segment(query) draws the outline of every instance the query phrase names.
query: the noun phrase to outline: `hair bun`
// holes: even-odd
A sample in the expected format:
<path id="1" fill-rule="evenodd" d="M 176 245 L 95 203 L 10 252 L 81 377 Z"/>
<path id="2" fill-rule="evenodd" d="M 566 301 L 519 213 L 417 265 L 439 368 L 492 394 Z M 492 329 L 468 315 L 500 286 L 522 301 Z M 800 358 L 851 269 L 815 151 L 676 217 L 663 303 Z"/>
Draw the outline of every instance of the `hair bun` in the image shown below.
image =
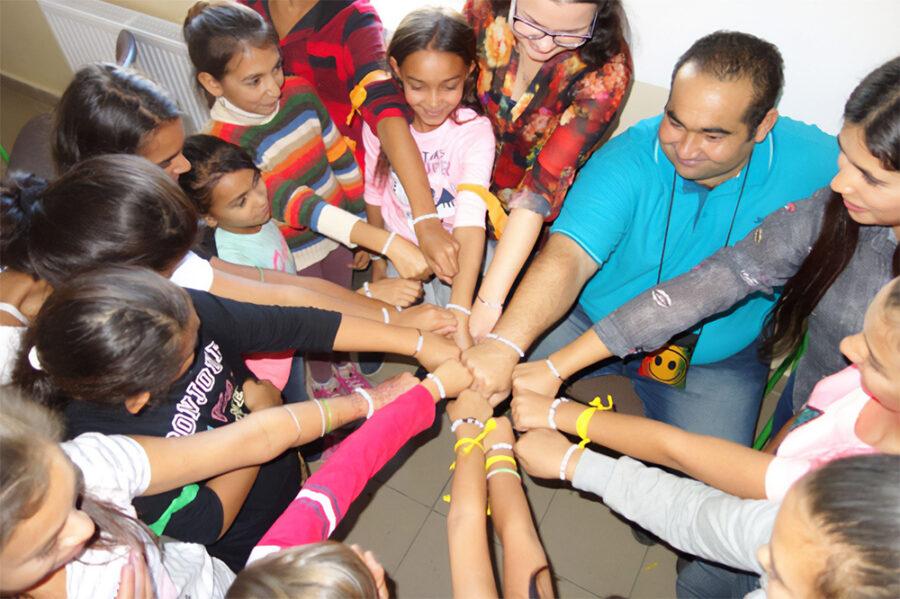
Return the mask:
<path id="1" fill-rule="evenodd" d="M 24 214 L 30 215 L 40 203 L 40 199 L 48 184 L 46 180 L 39 176 L 26 172 L 18 171 L 10 174 L 2 189 L 4 210 L 17 209 Z"/>

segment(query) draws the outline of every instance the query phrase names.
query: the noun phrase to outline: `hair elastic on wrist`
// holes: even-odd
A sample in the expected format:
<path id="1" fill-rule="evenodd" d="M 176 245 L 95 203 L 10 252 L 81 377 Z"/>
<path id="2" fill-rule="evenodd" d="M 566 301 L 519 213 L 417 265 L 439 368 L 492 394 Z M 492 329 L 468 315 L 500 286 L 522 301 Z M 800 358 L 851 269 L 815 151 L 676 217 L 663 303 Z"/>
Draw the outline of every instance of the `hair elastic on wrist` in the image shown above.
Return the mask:
<path id="1" fill-rule="evenodd" d="M 459 426 L 463 424 L 471 424 L 476 426 L 482 430 L 486 427 L 481 421 L 473 417 L 466 417 L 464 418 L 460 418 L 453 421 L 450 428 L 451 432 L 455 433 Z"/>
<path id="2" fill-rule="evenodd" d="M 502 473 L 510 474 L 521 480 L 521 476 L 518 471 L 508 468 L 497 468 L 487 473 L 486 480 L 489 480 L 495 475 Z"/>
<path id="3" fill-rule="evenodd" d="M 367 420 L 371 418 L 375 411 L 374 402 L 372 397 L 370 393 L 365 389 L 361 387 L 356 387 L 353 391 L 358 394 L 365 399 L 368 405 L 368 409 L 366 417 Z"/>
<path id="4" fill-rule="evenodd" d="M 557 369 L 554 364 L 549 357 L 545 361 L 548 368 L 555 377 L 561 381 L 564 380 Z"/>
<path id="5" fill-rule="evenodd" d="M 550 428 L 554 430 L 558 430 L 555 420 L 557 410 L 559 405 L 564 402 L 568 402 L 569 400 L 562 397 L 558 397 L 552 402 L 548 412 L 548 424 Z"/>
<path id="6" fill-rule="evenodd" d="M 297 417 L 290 408 L 290 407 L 286 405 L 280 406 L 285 409 L 288 413 L 293 421 L 296 427 L 297 431 L 297 442 L 300 438 L 302 433 L 302 428 L 300 423 Z"/>
<path id="7" fill-rule="evenodd" d="M 524 358 L 525 355 L 523 350 L 516 344 L 508 339 L 494 333 L 490 333 L 486 335 L 486 338 L 494 340 L 499 342 L 509 347 L 515 351 L 520 358 Z"/>
<path id="8" fill-rule="evenodd" d="M 412 224 L 413 228 L 418 224 L 423 221 L 432 219 L 436 219 L 440 220 L 440 216 L 435 212 L 431 213 L 427 213 L 413 219 Z"/>
<path id="9" fill-rule="evenodd" d="M 427 373 L 426 377 L 434 382 L 438 389 L 440 399 L 446 399 L 446 394 L 444 386 L 440 378 L 436 374 L 432 373 Z"/>
<path id="10" fill-rule="evenodd" d="M 387 256 L 388 251 L 397 234 L 396 232 L 391 232 L 388 237 L 380 253 L 385 256 Z"/>
<path id="11" fill-rule="evenodd" d="M 369 298 L 374 298 L 370 289 L 370 285 L 368 281 L 364 282 L 363 287 L 364 295 Z"/>
<path id="12" fill-rule="evenodd" d="M 315 403 L 320 413 L 321 419 L 321 432 L 320 437 L 323 437 L 326 433 L 326 420 L 325 413 L 320 401 L 316 399 L 311 400 Z"/>
<path id="13" fill-rule="evenodd" d="M 329 433 L 333 430 L 332 414 L 330 409 L 330 405 L 327 399 L 322 399 L 321 403 L 324 408 L 326 419 L 327 426 L 326 427 L 326 432 Z"/>
<path id="14" fill-rule="evenodd" d="M 559 474 L 559 479 L 564 481 L 567 480 L 566 472 L 568 464 L 573 454 L 580 447 L 573 443 L 567 450 L 562 459 L 560 463 Z"/>
<path id="15" fill-rule="evenodd" d="M 453 303 L 448 303 L 445 305 L 445 309 L 457 311 L 467 316 L 471 316 L 472 313 L 471 310 L 464 307 L 460 305 Z"/>
<path id="16" fill-rule="evenodd" d="M 390 324 L 390 317 L 388 309 L 384 307 L 382 307 L 383 320 L 385 324 Z"/>

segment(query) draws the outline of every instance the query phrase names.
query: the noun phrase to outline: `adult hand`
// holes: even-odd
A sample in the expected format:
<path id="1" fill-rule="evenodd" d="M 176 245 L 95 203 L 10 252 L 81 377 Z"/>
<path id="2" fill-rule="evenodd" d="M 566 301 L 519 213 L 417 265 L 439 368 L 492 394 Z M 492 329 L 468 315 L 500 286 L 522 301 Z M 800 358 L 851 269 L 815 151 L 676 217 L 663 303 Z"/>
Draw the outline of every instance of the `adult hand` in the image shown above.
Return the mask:
<path id="1" fill-rule="evenodd" d="M 371 261 L 372 267 L 372 273 L 371 277 L 372 283 L 377 282 L 387 277 L 387 265 L 386 260 L 381 259 Z"/>
<path id="2" fill-rule="evenodd" d="M 451 421 L 468 417 L 474 418 L 483 423 L 492 417 L 493 413 L 493 409 L 484 397 L 478 393 L 470 390 L 464 390 L 459 395 L 457 400 L 448 402 L 446 410 Z"/>
<path id="3" fill-rule="evenodd" d="M 532 362 L 522 363 L 515 366 L 512 376 L 512 386 L 514 394 L 520 392 L 529 390 L 548 396 L 556 396 L 562 381 L 554 375 L 547 364 L 546 359 Z"/>
<path id="4" fill-rule="evenodd" d="M 401 278 L 424 280 L 432 273 L 432 269 L 426 259 L 419 247 L 400 236 L 398 234 L 390 245 L 387 256 L 393 264 Z"/>
<path id="5" fill-rule="evenodd" d="M 415 231 L 419 246 L 429 266 L 438 278 L 450 285 L 458 272 L 458 260 L 459 244 L 444 228 L 439 219 L 428 219 L 418 223 L 415 227 Z"/>
<path id="6" fill-rule="evenodd" d="M 155 595 L 151 578 L 143 555 L 135 549 L 131 549 L 126 564 L 121 568 L 118 591 L 115 599 L 154 599 Z"/>
<path id="7" fill-rule="evenodd" d="M 550 406 L 554 398 L 545 396 L 531 391 L 515 391 L 511 404 L 511 411 L 516 430 L 523 431 L 549 427 L 548 416 Z"/>
<path id="8" fill-rule="evenodd" d="M 495 406 L 507 396 L 511 388 L 511 377 L 513 369 L 519 359 L 515 351 L 501 343 L 491 340 L 486 340 L 462 352 L 462 361 L 472 373 L 474 380 L 472 389 L 486 396 L 493 396 L 490 403 Z"/>
<path id="9" fill-rule="evenodd" d="M 365 270 L 369 265 L 371 257 L 368 251 L 360 248 L 358 248 L 353 253 L 353 260 L 350 266 L 355 270 L 360 271 Z"/>
<path id="10" fill-rule="evenodd" d="M 426 303 L 408 308 L 399 313 L 395 312 L 391 313 L 391 323 L 400 326 L 419 329 L 423 331 L 429 331 L 441 335 L 445 335 L 453 333 L 456 327 L 456 319 L 452 312 L 434 305 Z"/>
<path id="11" fill-rule="evenodd" d="M 469 332 L 475 342 L 480 342 L 485 336 L 491 332 L 502 314 L 502 308 L 490 306 L 482 301 L 476 299 L 472 308 L 472 314 L 468 321 Z"/>
<path id="12" fill-rule="evenodd" d="M 244 383 L 242 388 L 244 395 L 244 404 L 250 412 L 253 412 L 271 407 L 283 405 L 283 401 L 281 391 L 268 380 L 264 380 L 256 381 L 252 379 L 247 379 Z"/>
<path id="13" fill-rule="evenodd" d="M 369 290 L 373 298 L 389 304 L 405 308 L 413 303 L 421 296 L 423 291 L 421 282 L 413 279 L 393 278 L 383 278 L 369 283 Z"/>
<path id="14" fill-rule="evenodd" d="M 389 404 L 405 392 L 419 384 L 419 380 L 409 372 L 404 372 L 384 381 L 368 391 L 373 400 L 374 408 L 378 410 Z"/>
<path id="15" fill-rule="evenodd" d="M 472 378 L 470 372 L 456 359 L 446 361 L 437 368 L 434 373 L 442 383 L 447 397 L 455 397 L 471 385 Z"/>
<path id="16" fill-rule="evenodd" d="M 423 331 L 423 348 L 414 356 L 420 364 L 430 372 L 434 372 L 441 365 L 448 360 L 459 360 L 460 350 L 452 340 L 436 334 Z"/>
<path id="17" fill-rule="evenodd" d="M 527 473 L 533 477 L 551 479 L 558 479 L 561 462 L 572 443 L 563 434 L 547 429 L 537 429 L 520 436 L 514 447 L 517 458 Z M 570 458 L 566 470 L 566 480 L 571 480 L 583 450 L 578 448 Z"/>

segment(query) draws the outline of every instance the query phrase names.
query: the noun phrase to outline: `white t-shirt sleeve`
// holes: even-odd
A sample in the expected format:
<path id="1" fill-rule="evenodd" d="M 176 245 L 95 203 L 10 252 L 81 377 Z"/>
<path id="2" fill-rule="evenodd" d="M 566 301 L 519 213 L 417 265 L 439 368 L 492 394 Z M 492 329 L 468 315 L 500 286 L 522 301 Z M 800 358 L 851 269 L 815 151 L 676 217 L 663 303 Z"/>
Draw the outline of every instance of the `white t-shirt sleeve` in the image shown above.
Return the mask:
<path id="1" fill-rule="evenodd" d="M 173 273 L 170 277 L 171 281 L 180 287 L 207 292 L 211 289 L 214 277 L 214 272 L 212 266 L 209 261 L 205 260 L 190 250 L 178 265 Z"/>
<path id="2" fill-rule="evenodd" d="M 62 449 L 80 469 L 84 478 L 85 491 L 93 496 L 112 503 L 127 513 L 134 514 L 131 502 L 133 498 L 142 494 L 149 486 L 151 474 L 150 464 L 145 451 L 138 443 L 131 438 L 119 435 L 105 435 L 98 433 L 85 433 L 61 445 Z"/>

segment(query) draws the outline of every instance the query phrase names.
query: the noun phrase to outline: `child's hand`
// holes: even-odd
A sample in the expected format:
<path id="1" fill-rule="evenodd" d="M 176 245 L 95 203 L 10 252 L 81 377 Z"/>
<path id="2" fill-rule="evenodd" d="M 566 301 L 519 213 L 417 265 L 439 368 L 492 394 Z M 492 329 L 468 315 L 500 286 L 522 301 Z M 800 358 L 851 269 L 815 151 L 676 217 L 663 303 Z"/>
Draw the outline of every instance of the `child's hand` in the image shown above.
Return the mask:
<path id="1" fill-rule="evenodd" d="M 454 341 L 461 350 L 465 350 L 474 345 L 473 339 L 469 333 L 469 326 L 468 322 L 469 318 L 465 313 L 454 310 L 452 312 L 456 318 L 456 329 L 452 337 Z"/>
<path id="2" fill-rule="evenodd" d="M 491 332 L 502 314 L 502 309 L 490 306 L 481 301 L 476 300 L 473 304 L 472 309 L 472 314 L 468 320 L 469 332 L 475 342 L 481 341 L 485 336 Z"/>
<path id="3" fill-rule="evenodd" d="M 414 356 L 424 368 L 431 372 L 435 371 L 441 365 L 448 360 L 458 360 L 460 356 L 460 350 L 453 341 L 439 335 L 425 331 L 422 332 L 424 340 L 422 349 Z"/>
<path id="4" fill-rule="evenodd" d="M 510 420 L 506 416 L 495 417 L 496 426 L 487 436 L 484 441 L 484 446 L 487 450 L 492 446 L 499 443 L 507 443 L 511 445 L 515 443 L 515 438 Z"/>
<path id="5" fill-rule="evenodd" d="M 143 555 L 137 550 L 131 549 L 126 563 L 121 570 L 118 591 L 115 599 L 153 599 L 155 595 L 153 588 L 152 579 Z"/>
<path id="6" fill-rule="evenodd" d="M 451 421 L 468 417 L 472 417 L 483 423 L 492 417 L 493 410 L 484 397 L 474 391 L 466 390 L 460 393 L 458 399 L 454 401 L 448 402 L 446 410 Z"/>
<path id="7" fill-rule="evenodd" d="M 455 397 L 470 386 L 472 380 L 471 373 L 456 359 L 446 361 L 437 368 L 434 373 L 441 381 L 444 387 L 447 397 Z"/>
<path id="8" fill-rule="evenodd" d="M 398 278 L 384 278 L 369 284 L 369 289 L 373 298 L 389 304 L 405 308 L 417 300 L 423 294 L 422 283 L 418 280 Z"/>
<path id="9" fill-rule="evenodd" d="M 250 412 L 253 412 L 271 407 L 283 405 L 283 401 L 280 390 L 267 380 L 254 381 L 253 379 L 248 379 L 243 383 L 244 401 L 245 405 Z"/>
<path id="10" fill-rule="evenodd" d="M 559 472 L 562 460 L 572 444 L 566 437 L 559 433 L 548 429 L 540 429 L 531 431 L 521 436 L 514 447 L 517 458 L 527 473 L 536 478 L 559 479 Z M 570 458 L 566 470 L 566 480 L 571 480 L 580 457 L 584 450 L 577 448 Z"/>
<path id="11" fill-rule="evenodd" d="M 371 282 L 374 283 L 386 278 L 387 278 L 387 265 L 384 259 L 378 260 L 371 260 L 372 266 Z"/>
<path id="12" fill-rule="evenodd" d="M 519 364 L 514 368 L 512 380 L 513 388 L 514 393 L 529 390 L 548 396 L 555 396 L 563 382 L 553 374 L 545 360 L 538 360 L 540 361 L 528 362 Z"/>
<path id="13" fill-rule="evenodd" d="M 368 251 L 363 249 L 358 249 L 354 251 L 353 258 L 351 265 L 354 270 L 361 271 L 366 269 L 370 262 L 370 255 Z"/>
<path id="14" fill-rule="evenodd" d="M 375 410 L 379 410 L 390 403 L 405 392 L 419 384 L 419 380 L 409 372 L 405 372 L 390 378 L 369 390 L 369 392 L 372 397 Z"/>
<path id="15" fill-rule="evenodd" d="M 378 591 L 378 599 L 388 599 L 389 596 L 385 578 L 385 571 L 383 567 L 377 560 L 371 551 L 364 551 L 357 545 L 353 543 L 350 547 L 359 557 L 370 571 Z"/>
<path id="16" fill-rule="evenodd" d="M 415 279 L 422 280 L 426 279 L 432 272 L 420 249 L 414 244 L 403 238 L 398 235 L 391 244 L 387 255 L 393 264 L 401 278 Z"/>
<path id="17" fill-rule="evenodd" d="M 443 226 L 437 219 L 427 219 L 417 224 L 415 228 L 416 236 L 419 242 L 421 250 L 430 268 L 440 280 L 450 285 L 458 272 L 458 256 L 460 245 Z"/>
<path id="18" fill-rule="evenodd" d="M 457 320 L 452 312 L 434 305 L 426 303 L 408 308 L 402 312 L 391 315 L 393 325 L 419 329 L 423 331 L 429 331 L 441 335 L 452 333 L 455 329 Z"/>
<path id="19" fill-rule="evenodd" d="M 550 406 L 554 398 L 545 396 L 531 391 L 515 392 L 511 403 L 511 411 L 516 430 L 523 431 L 549 427 L 548 416 Z"/>

